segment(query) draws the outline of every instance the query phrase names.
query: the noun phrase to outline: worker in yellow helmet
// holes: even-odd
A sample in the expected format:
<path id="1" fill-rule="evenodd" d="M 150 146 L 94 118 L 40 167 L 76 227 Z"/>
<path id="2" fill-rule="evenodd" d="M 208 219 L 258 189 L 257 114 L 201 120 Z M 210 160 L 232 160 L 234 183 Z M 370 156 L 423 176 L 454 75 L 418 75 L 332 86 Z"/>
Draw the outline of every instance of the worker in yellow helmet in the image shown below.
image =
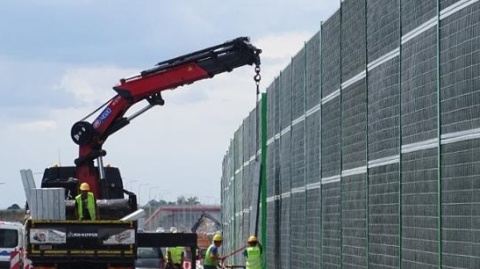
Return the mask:
<path id="1" fill-rule="evenodd" d="M 243 254 L 246 258 L 246 269 L 262 269 L 262 248 L 261 244 L 257 240 L 256 236 L 253 235 L 248 238 L 247 243 L 247 248 L 244 250 Z"/>
<path id="2" fill-rule="evenodd" d="M 213 238 L 213 242 L 208 248 L 205 254 L 204 260 L 204 264 L 203 268 L 206 269 L 216 269 L 220 261 L 224 262 L 222 261 L 226 258 L 219 256 L 219 252 L 218 248 L 222 245 L 223 241 L 223 238 L 221 234 L 215 234 Z"/>
<path id="3" fill-rule="evenodd" d="M 81 220 L 95 220 L 99 218 L 98 210 L 94 194 L 90 190 L 90 186 L 86 183 L 82 183 L 80 186 L 80 194 L 75 197 L 75 213 L 76 219 Z"/>

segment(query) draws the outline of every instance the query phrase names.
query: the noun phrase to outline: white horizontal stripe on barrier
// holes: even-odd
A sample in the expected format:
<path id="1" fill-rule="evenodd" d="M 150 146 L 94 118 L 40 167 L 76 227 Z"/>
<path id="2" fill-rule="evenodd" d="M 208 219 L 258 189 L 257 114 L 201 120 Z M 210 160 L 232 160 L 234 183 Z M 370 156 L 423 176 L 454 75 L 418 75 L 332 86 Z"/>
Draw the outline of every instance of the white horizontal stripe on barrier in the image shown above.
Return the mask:
<path id="1" fill-rule="evenodd" d="M 305 120 L 305 114 L 301 116 L 293 121 L 292 122 L 292 126 L 296 125 L 296 124 L 300 123 Z"/>
<path id="2" fill-rule="evenodd" d="M 340 89 L 338 89 L 336 90 L 330 94 L 323 98 L 322 99 L 321 101 L 322 105 L 323 105 L 332 100 L 340 95 Z"/>
<path id="3" fill-rule="evenodd" d="M 347 177 L 345 176 L 350 176 L 355 175 L 362 174 L 367 172 L 367 166 L 362 166 L 355 168 L 346 170 L 342 170 L 342 176 Z"/>
<path id="4" fill-rule="evenodd" d="M 311 183 L 306 185 L 306 189 L 309 190 L 320 189 L 321 185 L 321 183 L 319 182 L 315 182 L 317 183 Z"/>
<path id="5" fill-rule="evenodd" d="M 453 133 L 443 134 L 441 136 L 441 144 L 447 144 L 464 141 L 480 138 L 480 128 L 475 128 L 477 129 L 473 129 L 464 131 L 455 132 Z"/>
<path id="6" fill-rule="evenodd" d="M 239 170 L 243 170 L 243 167 L 245 167 L 249 165 L 250 165 L 250 163 L 255 161 L 256 156 L 254 155 L 250 157 L 250 159 L 245 162 L 244 162 L 242 166 Z"/>
<path id="7" fill-rule="evenodd" d="M 356 82 L 366 77 L 366 70 L 362 71 L 358 74 L 354 76 L 350 79 L 342 83 L 341 86 L 342 89 L 348 88 L 349 86 L 354 84 Z"/>
<path id="8" fill-rule="evenodd" d="M 290 197 L 291 195 L 291 193 L 289 192 L 285 192 L 287 193 L 282 193 L 280 196 L 281 199 Z"/>
<path id="9" fill-rule="evenodd" d="M 275 139 L 273 136 L 272 138 L 268 139 L 266 145 L 267 143 L 267 146 L 273 143 Z"/>
<path id="10" fill-rule="evenodd" d="M 441 11 L 440 12 L 440 19 L 443 19 L 453 14 L 470 5 L 476 2 L 478 2 L 478 0 L 462 0 L 458 2 L 454 4 L 453 4 L 446 8 Z"/>
<path id="11" fill-rule="evenodd" d="M 291 190 L 292 195 L 294 193 L 298 193 L 305 192 L 305 186 L 301 187 L 293 188 Z"/>
<path id="12" fill-rule="evenodd" d="M 398 163 L 400 162 L 400 155 L 392 155 L 394 156 L 389 156 L 387 157 L 374 160 L 368 161 L 368 168 L 378 167 L 381 166 Z"/>
<path id="13" fill-rule="evenodd" d="M 291 132 L 291 125 L 289 125 L 289 126 L 282 130 L 280 134 L 282 136 L 289 132 L 290 130 Z"/>
<path id="14" fill-rule="evenodd" d="M 327 184 L 337 182 L 341 181 L 340 180 L 340 175 L 336 175 L 334 176 L 323 178 L 322 178 L 321 182 L 322 186 L 323 184 Z"/>
<path id="15" fill-rule="evenodd" d="M 375 68 L 388 61 L 400 55 L 400 48 L 397 48 L 388 53 L 369 63 L 367 66 L 368 71 L 370 71 Z"/>
<path id="16" fill-rule="evenodd" d="M 305 116 L 306 117 L 310 116 L 311 115 L 320 110 L 320 104 L 318 104 L 316 105 L 310 109 L 306 111 Z"/>
<path id="17" fill-rule="evenodd" d="M 414 38 L 424 32 L 428 30 L 432 27 L 436 25 L 437 25 L 438 18 L 437 17 L 439 16 L 434 16 L 433 18 L 424 23 L 418 27 L 412 30 L 406 34 L 401 37 L 401 44 L 403 44 Z"/>
<path id="18" fill-rule="evenodd" d="M 436 138 L 432 139 L 431 139 L 419 142 L 408 144 L 406 144 L 402 145 L 401 150 L 402 153 L 408 153 L 421 150 L 435 148 L 438 146 L 438 139 Z"/>
<path id="19" fill-rule="evenodd" d="M 276 200 L 280 200 L 280 195 L 275 195 L 267 198 L 267 202 L 270 202 L 268 201 L 272 202 Z"/>

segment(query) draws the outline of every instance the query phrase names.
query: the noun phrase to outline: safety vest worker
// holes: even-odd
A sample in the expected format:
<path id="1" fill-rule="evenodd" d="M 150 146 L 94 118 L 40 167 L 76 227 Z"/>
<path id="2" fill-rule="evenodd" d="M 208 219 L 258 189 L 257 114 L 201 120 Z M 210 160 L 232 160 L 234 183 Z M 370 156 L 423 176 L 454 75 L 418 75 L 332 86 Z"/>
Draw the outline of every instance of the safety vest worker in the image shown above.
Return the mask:
<path id="1" fill-rule="evenodd" d="M 167 267 L 170 268 L 174 268 L 173 266 L 180 268 L 184 261 L 184 247 L 178 246 L 176 247 L 167 248 Z"/>
<path id="2" fill-rule="evenodd" d="M 223 241 L 223 238 L 221 234 L 216 234 L 213 238 L 213 244 L 210 245 L 207 250 L 205 254 L 204 261 L 204 269 L 216 269 L 218 264 L 219 264 L 219 261 L 223 261 L 224 259 L 223 257 L 219 257 L 219 253 L 218 249 L 221 245 Z"/>
<path id="3" fill-rule="evenodd" d="M 94 194 L 90 190 L 90 186 L 86 183 L 81 183 L 80 188 L 81 193 L 75 197 L 75 207 L 76 209 L 75 214 L 77 219 L 82 220 L 96 220 L 98 216 L 98 211 Z"/>
<path id="4" fill-rule="evenodd" d="M 244 255 L 246 258 L 246 269 L 262 269 L 262 249 L 256 237 L 256 236 L 251 235 L 247 240 L 248 246 L 244 251 Z"/>

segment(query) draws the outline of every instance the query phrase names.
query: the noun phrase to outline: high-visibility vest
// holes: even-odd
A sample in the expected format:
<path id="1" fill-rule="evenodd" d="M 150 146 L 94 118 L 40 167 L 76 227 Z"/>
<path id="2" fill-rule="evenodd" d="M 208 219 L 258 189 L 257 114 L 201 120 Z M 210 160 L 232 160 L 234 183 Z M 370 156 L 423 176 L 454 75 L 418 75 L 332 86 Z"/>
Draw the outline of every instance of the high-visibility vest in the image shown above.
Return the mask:
<path id="1" fill-rule="evenodd" d="M 179 264 L 181 263 L 181 259 L 183 252 L 184 248 L 182 247 L 172 247 L 167 249 L 167 253 L 169 250 L 171 254 L 172 261 L 168 261 L 174 264 Z M 168 260 L 168 256 L 167 254 L 167 258 Z"/>
<path id="2" fill-rule="evenodd" d="M 93 193 L 89 192 L 87 194 L 87 209 L 90 215 L 92 221 L 96 219 L 95 200 Z M 79 219 L 83 219 L 83 203 L 81 194 L 79 195 L 77 195 L 75 199 L 77 203 L 77 210 L 79 218 Z"/>
<path id="3" fill-rule="evenodd" d="M 252 247 L 248 247 L 246 250 L 247 252 L 246 269 L 260 269 L 262 268 L 261 259 L 261 251 L 259 247 L 258 246 L 254 246 Z"/>
<path id="4" fill-rule="evenodd" d="M 210 256 L 211 256 L 211 250 L 215 245 L 213 244 L 209 246 L 206 252 L 204 259 L 204 265 L 217 266 L 218 262 L 217 261 L 213 261 Z"/>

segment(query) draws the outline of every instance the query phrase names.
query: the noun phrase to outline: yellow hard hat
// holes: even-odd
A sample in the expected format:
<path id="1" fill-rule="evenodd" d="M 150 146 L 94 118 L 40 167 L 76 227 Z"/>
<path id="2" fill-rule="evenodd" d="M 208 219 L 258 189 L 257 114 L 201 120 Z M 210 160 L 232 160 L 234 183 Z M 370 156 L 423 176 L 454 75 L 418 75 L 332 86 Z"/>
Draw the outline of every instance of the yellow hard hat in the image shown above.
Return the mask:
<path id="1" fill-rule="evenodd" d="M 89 187 L 88 183 L 82 183 L 80 186 L 80 190 L 83 191 L 90 191 L 90 187 Z"/>
<path id="2" fill-rule="evenodd" d="M 221 234 L 215 234 L 213 238 L 213 241 L 223 241 L 223 238 Z"/>
<path id="3" fill-rule="evenodd" d="M 257 242 L 257 240 L 256 236 L 253 235 L 249 237 L 247 242 L 249 243 L 256 242 Z"/>

